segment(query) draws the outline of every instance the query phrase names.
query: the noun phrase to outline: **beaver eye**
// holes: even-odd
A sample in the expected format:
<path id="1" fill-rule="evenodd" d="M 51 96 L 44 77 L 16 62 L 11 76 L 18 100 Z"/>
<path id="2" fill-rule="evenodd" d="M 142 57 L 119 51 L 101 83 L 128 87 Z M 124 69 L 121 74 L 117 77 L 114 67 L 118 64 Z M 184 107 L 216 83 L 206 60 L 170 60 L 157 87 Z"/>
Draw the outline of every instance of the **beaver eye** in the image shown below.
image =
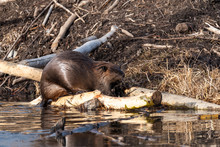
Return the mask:
<path id="1" fill-rule="evenodd" d="M 108 67 L 104 66 L 102 66 L 101 68 L 105 73 L 107 71 Z"/>

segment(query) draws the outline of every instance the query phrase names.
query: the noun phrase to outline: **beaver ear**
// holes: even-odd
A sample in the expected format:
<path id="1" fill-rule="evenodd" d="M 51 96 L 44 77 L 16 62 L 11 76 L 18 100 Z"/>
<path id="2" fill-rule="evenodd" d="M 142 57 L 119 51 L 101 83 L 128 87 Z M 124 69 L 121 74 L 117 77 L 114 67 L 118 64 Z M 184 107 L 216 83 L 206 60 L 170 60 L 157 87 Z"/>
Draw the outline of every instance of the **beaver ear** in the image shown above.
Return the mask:
<path id="1" fill-rule="evenodd" d="M 107 71 L 108 67 L 106 66 L 101 66 L 101 68 L 105 73 Z"/>

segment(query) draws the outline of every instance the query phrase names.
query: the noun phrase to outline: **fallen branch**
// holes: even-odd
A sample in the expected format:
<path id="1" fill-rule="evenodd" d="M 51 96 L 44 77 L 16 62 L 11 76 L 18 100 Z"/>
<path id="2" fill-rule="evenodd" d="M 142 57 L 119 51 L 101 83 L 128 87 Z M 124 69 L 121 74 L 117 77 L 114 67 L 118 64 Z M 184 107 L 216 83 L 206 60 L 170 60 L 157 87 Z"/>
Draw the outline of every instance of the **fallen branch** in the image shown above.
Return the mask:
<path id="1" fill-rule="evenodd" d="M 55 52 L 58 46 L 58 44 L 61 38 L 62 39 L 64 37 L 67 31 L 72 24 L 73 22 L 73 21 L 78 17 L 74 14 L 70 16 L 62 27 L 61 27 L 58 35 L 53 42 L 51 46 L 51 50 L 54 52 Z"/>
<path id="2" fill-rule="evenodd" d="M 189 34 L 186 36 L 180 36 L 168 38 L 160 38 L 160 36 L 156 35 L 151 35 L 138 37 L 130 38 L 133 40 L 148 40 L 153 38 L 154 39 L 159 41 L 163 41 L 178 40 L 185 40 L 198 39 L 207 40 L 216 41 L 220 41 L 220 39 L 216 38 L 204 37 L 204 36 L 203 32 L 195 32 L 197 33 Z"/>
<path id="3" fill-rule="evenodd" d="M 87 42 L 81 46 L 73 50 L 73 51 L 77 51 L 83 53 L 83 54 L 87 54 L 96 49 L 103 43 L 107 41 L 107 39 L 111 37 L 116 31 L 117 30 L 117 26 L 112 26 L 110 31 L 102 37 L 98 39 L 93 38 L 91 39 L 95 39 Z M 52 54 L 44 56 L 38 58 L 30 59 L 23 60 L 18 63 L 22 64 L 33 67 L 41 68 L 45 66 L 56 54 Z"/>
<path id="4" fill-rule="evenodd" d="M 55 0 L 52 1 L 58 6 L 66 11 L 72 15 L 74 14 L 68 9 L 59 3 Z"/>
<path id="5" fill-rule="evenodd" d="M 142 45 L 145 47 L 149 47 L 163 49 L 170 48 L 174 48 L 173 47 L 172 45 L 159 45 L 147 43 Z"/>
<path id="6" fill-rule="evenodd" d="M 54 5 L 55 4 L 51 5 L 46 16 L 45 17 L 44 21 L 43 21 L 42 25 L 44 28 L 48 20 L 54 6 Z"/>
<path id="7" fill-rule="evenodd" d="M 54 52 L 55 52 L 58 46 L 60 39 L 62 39 L 65 35 L 67 31 L 72 24 L 73 22 L 77 17 L 77 13 L 75 13 L 75 14 L 70 11 L 64 7 L 64 6 L 60 4 L 55 0 L 53 0 L 55 4 L 61 7 L 69 13 L 71 14 L 71 15 L 60 29 L 58 36 L 56 37 L 51 46 L 51 50 Z M 83 4 L 87 4 L 83 1 L 82 0 L 79 4 L 81 7 L 82 5 Z"/>
<path id="8" fill-rule="evenodd" d="M 116 31 L 118 28 L 117 26 L 111 26 L 111 30 L 106 34 L 102 37 L 98 39 L 97 39 L 87 42 L 81 46 L 75 49 L 74 51 L 76 51 L 80 52 L 84 54 L 88 54 L 89 53 L 98 47 L 103 43 L 107 41 L 107 39 L 111 37 Z"/>

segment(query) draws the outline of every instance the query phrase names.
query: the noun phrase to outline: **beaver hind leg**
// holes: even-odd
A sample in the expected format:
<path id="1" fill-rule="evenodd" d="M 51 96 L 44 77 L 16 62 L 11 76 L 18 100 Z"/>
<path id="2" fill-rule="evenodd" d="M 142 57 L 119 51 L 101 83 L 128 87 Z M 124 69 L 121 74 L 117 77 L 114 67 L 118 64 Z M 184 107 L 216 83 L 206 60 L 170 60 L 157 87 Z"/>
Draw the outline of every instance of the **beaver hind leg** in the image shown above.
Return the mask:
<path id="1" fill-rule="evenodd" d="M 42 94 L 41 92 L 43 98 L 41 103 L 40 106 L 42 107 L 46 107 L 48 104 L 48 100 L 56 101 L 59 97 L 67 95 L 68 93 L 66 89 L 56 84 L 49 84 L 49 86 L 46 86 L 46 83 L 44 83 L 45 85 L 40 88 L 42 88 L 41 90 Z"/>

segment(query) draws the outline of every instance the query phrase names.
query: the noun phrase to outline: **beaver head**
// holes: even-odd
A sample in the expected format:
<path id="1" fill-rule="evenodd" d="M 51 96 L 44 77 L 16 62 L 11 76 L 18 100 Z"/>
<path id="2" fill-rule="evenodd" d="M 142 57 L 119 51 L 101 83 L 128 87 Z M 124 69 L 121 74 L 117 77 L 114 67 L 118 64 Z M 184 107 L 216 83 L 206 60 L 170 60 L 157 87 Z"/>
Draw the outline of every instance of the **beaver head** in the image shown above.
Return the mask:
<path id="1" fill-rule="evenodd" d="M 121 82 L 125 75 L 123 71 L 120 68 L 120 67 L 112 63 L 108 62 L 99 61 L 95 61 L 94 64 L 94 72 L 95 72 L 97 76 L 97 80 L 98 82 L 96 86 L 96 90 L 97 89 L 101 90 L 101 92 L 107 95 L 112 95 L 111 90 L 112 89 L 118 84 Z"/>

